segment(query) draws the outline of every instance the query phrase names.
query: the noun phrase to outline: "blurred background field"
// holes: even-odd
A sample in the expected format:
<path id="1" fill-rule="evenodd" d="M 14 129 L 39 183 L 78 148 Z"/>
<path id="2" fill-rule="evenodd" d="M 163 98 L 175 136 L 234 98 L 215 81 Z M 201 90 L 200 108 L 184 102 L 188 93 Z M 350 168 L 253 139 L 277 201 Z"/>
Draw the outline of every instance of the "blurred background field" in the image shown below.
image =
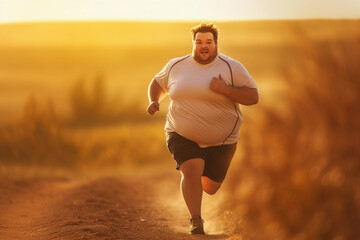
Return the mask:
<path id="1" fill-rule="evenodd" d="M 360 90 L 360 20 L 309 20 L 305 21 L 253 21 L 216 23 L 220 29 L 219 50 L 223 53 L 243 63 L 257 83 L 261 100 L 257 106 L 243 107 L 244 121 L 237 152 L 224 185 L 224 200 L 219 205 L 227 232 L 236 238 L 249 239 L 333 240 L 360 239 L 360 150 L 360 113 L 357 106 Z M 157 168 L 168 167 L 172 159 L 166 148 L 163 128 L 169 99 L 162 101 L 160 113 L 152 117 L 147 115 L 147 87 L 153 76 L 161 70 L 170 58 L 186 55 L 191 52 L 190 29 L 196 22 L 54 22 L 48 23 L 0 24 L 0 174 L 4 177 L 20 177 L 26 170 L 36 174 L 45 168 L 65 173 L 97 173 L 116 174 L 120 170 L 153 167 Z"/>

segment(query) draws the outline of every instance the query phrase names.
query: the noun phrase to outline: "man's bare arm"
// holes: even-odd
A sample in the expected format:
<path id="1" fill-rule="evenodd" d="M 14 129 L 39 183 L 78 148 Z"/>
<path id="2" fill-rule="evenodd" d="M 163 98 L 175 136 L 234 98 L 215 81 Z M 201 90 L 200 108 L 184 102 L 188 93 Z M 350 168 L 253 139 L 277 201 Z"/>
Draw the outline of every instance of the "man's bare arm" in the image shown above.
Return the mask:
<path id="1" fill-rule="evenodd" d="M 211 81 L 210 86 L 209 86 L 211 90 L 220 94 L 224 95 L 228 97 L 234 101 L 243 105 L 250 105 L 257 104 L 259 99 L 258 92 L 256 88 L 242 87 L 234 87 L 227 85 L 223 78 L 219 74 L 219 78 L 214 77 Z"/>
<path id="2" fill-rule="evenodd" d="M 148 93 L 149 105 L 147 109 L 148 113 L 152 115 L 156 112 L 159 111 L 159 103 L 165 96 L 165 94 L 163 90 L 155 79 L 153 79 L 150 84 L 148 88 Z"/>

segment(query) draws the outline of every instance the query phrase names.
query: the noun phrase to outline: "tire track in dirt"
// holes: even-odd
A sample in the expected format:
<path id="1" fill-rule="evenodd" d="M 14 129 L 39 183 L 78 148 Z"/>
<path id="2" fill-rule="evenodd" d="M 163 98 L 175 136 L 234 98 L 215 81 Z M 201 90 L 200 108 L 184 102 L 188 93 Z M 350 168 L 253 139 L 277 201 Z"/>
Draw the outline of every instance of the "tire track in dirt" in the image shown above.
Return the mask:
<path id="1" fill-rule="evenodd" d="M 216 235 L 200 236 L 191 236 L 186 233 L 188 229 L 186 211 L 178 193 L 178 180 L 165 175 L 148 177 L 118 177 L 76 180 L 72 179 L 45 179 L 14 181 L 4 181 L 0 183 L 0 239 L 108 239 L 223 239 L 227 236 Z"/>

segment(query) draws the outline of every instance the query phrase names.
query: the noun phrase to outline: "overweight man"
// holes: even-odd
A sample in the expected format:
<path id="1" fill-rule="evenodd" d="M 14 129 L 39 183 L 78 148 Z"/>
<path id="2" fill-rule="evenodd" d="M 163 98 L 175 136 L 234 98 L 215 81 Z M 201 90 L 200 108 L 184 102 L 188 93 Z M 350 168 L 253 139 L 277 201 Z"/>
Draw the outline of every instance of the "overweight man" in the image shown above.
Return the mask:
<path id="1" fill-rule="evenodd" d="M 180 170 L 181 176 L 180 188 L 190 216 L 190 234 L 204 234 L 204 221 L 201 216 L 201 205 L 203 191 L 211 195 L 216 193 L 221 186 L 235 152 L 240 133 L 240 127 L 242 123 L 242 113 L 239 105 L 252 105 L 258 102 L 258 92 L 256 84 L 248 72 L 241 63 L 225 55 L 218 53 L 218 27 L 211 23 L 201 23 L 191 29 L 193 46 L 192 54 L 170 60 L 164 68 L 154 77 L 149 86 L 148 91 L 149 105 L 147 109 L 148 113 L 152 115 L 159 111 L 160 101 L 164 96 L 169 95 L 171 101 L 168 111 L 165 129 L 167 146 L 176 163 L 176 168 Z"/>

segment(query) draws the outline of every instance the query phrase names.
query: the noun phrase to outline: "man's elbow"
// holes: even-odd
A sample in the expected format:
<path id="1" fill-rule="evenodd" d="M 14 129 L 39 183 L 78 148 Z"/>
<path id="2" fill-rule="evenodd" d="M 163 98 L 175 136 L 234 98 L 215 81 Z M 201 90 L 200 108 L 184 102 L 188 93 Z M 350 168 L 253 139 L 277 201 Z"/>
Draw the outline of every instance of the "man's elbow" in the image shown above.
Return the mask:
<path id="1" fill-rule="evenodd" d="M 248 106 L 257 104 L 259 100 L 259 95 L 257 89 L 255 89 L 253 94 L 252 95 L 251 99 L 249 99 L 248 104 L 245 105 L 249 105 Z"/>
<path id="2" fill-rule="evenodd" d="M 257 104 L 259 100 L 259 96 L 257 90 L 256 92 L 256 96 L 255 94 L 254 100 L 252 105 L 253 105 Z"/>

